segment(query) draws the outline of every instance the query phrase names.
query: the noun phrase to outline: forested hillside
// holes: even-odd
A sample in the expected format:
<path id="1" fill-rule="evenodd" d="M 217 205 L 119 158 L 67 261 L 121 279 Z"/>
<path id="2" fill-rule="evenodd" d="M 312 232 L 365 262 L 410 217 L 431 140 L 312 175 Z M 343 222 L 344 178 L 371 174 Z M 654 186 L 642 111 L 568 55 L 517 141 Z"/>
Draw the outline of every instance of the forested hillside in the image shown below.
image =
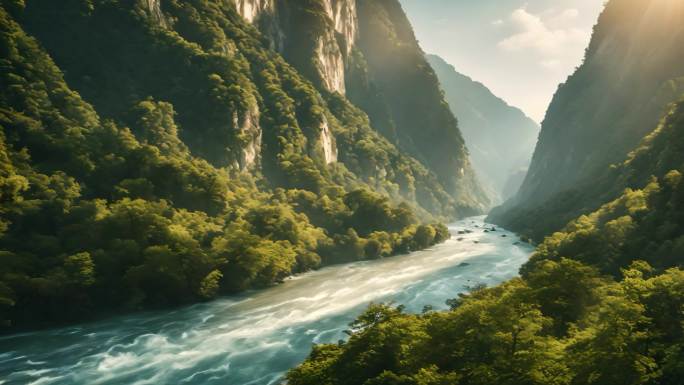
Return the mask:
<path id="1" fill-rule="evenodd" d="M 680 101 L 664 106 L 660 122 L 637 130 L 645 133 L 620 159 L 604 165 L 596 180 L 578 195 L 566 194 L 566 201 L 551 197 L 544 207 L 516 214 L 531 216 L 514 223 L 518 226 L 526 225 L 545 238 L 517 278 L 494 288 L 475 286 L 469 292 L 449 301 L 451 312 L 432 312 L 429 307 L 421 315 L 403 314 L 401 306 L 373 305 L 351 325 L 350 340 L 341 344 L 315 346 L 308 360 L 288 374 L 289 385 L 327 384 L 338 385 L 508 384 L 571 385 L 679 385 L 684 375 L 684 183 L 684 94 L 670 81 L 666 99 Z M 671 1 L 610 0 L 600 20 L 587 56 L 603 50 L 595 43 L 616 23 L 624 27 L 613 31 L 610 41 L 623 41 L 627 36 L 641 41 L 661 24 L 668 24 L 676 34 L 682 24 L 684 4 Z M 565 120 L 571 122 L 591 116 L 594 107 L 581 98 L 573 101 L 573 108 L 566 111 Z M 580 143 L 583 133 L 567 129 L 562 133 L 569 144 Z M 557 225 L 559 218 L 544 219 L 546 215 L 573 216 L 553 234 L 544 231 Z M 576 159 L 572 144 L 555 154 L 562 159 Z M 581 94 L 596 87 L 592 81 L 574 89 Z M 544 140 L 538 145 L 536 158 L 546 152 Z M 658 57 L 633 57 L 635 61 L 650 62 Z M 551 117 L 559 108 L 557 100 L 548 113 Z M 600 138 L 608 134 L 597 129 L 593 134 Z M 645 16 L 648 24 L 632 22 Z M 648 47 L 657 51 L 671 42 L 661 45 Z M 626 121 L 635 131 L 638 123 Z M 611 131 L 617 128 L 607 125 L 601 129 Z M 671 67 L 659 66 L 659 70 L 670 71 Z M 559 178 L 564 175 L 562 169 L 555 171 Z M 675 57 L 682 52 L 672 47 Z M 547 173 L 555 163 L 549 160 Z M 622 115 L 631 116 L 631 111 L 625 110 Z M 635 97 L 630 92 L 623 98 Z"/>
<path id="2" fill-rule="evenodd" d="M 617 199 L 604 205 L 597 211 L 579 218 L 545 240 L 522 270 L 522 277 L 493 288 L 477 287 L 449 302 L 450 312 L 427 312 L 420 315 L 402 314 L 402 308 L 374 304 L 351 325 L 352 335 L 344 344 L 315 346 L 307 362 L 289 373 L 289 383 L 294 385 L 333 384 L 415 385 L 430 384 L 532 384 L 547 385 L 580 384 L 615 385 L 621 384 L 680 385 L 684 369 L 684 261 L 684 136 L 684 103 L 678 103 L 664 121 L 620 167 L 626 179 L 642 174 L 660 175 L 662 170 L 670 169 L 659 178 L 654 176 L 642 189 L 628 189 Z"/>
<path id="3" fill-rule="evenodd" d="M 612 187 L 609 166 L 621 162 L 656 125 L 670 104 L 678 100 L 684 89 L 684 52 L 681 48 L 684 44 L 684 6 L 681 2 L 658 0 L 621 0 L 608 3 L 595 28 L 584 62 L 565 84 L 560 86 L 548 110 L 529 172 L 518 195 L 506 204 L 492 212 L 489 219 L 541 241 L 545 234 L 561 229 L 569 220 L 597 209 L 601 204 L 616 197 L 626 185 Z"/>
<path id="4" fill-rule="evenodd" d="M 491 92 L 487 87 L 456 71 L 454 67 L 436 55 L 428 55 L 428 60 L 438 76 L 450 107 L 457 118 L 467 146 L 470 152 L 474 168 L 482 181 L 489 189 L 495 200 L 502 203 L 516 193 L 526 174 L 539 134 L 539 125 L 517 108 L 511 106 Z"/>
<path id="5" fill-rule="evenodd" d="M 285 45 L 288 29 L 276 29 L 274 22 L 258 21 L 255 11 L 277 6 L 297 9 L 326 11 L 326 2 L 252 2 L 100 0 L 93 1 L 3 0 L 0 12 L 1 72 L 0 123 L 0 319 L 11 327 L 22 328 L 83 319 L 106 312 L 148 308 L 209 299 L 221 294 L 275 283 L 288 275 L 327 264 L 388 256 L 429 246 L 448 237 L 446 227 L 424 223 L 476 213 L 483 208 L 462 141 L 453 148 L 451 164 L 463 171 L 450 176 L 426 158 L 408 155 L 371 122 L 365 113 L 344 97 L 344 90 L 328 87 L 324 70 L 317 77 L 285 59 L 292 56 L 272 38 L 279 35 Z M 452 115 L 443 113 L 445 137 L 461 138 Z M 324 13 L 326 26 L 336 25 L 334 13 Z M 262 22 L 263 33 L 250 23 Z M 435 136 L 442 126 L 434 124 Z"/>

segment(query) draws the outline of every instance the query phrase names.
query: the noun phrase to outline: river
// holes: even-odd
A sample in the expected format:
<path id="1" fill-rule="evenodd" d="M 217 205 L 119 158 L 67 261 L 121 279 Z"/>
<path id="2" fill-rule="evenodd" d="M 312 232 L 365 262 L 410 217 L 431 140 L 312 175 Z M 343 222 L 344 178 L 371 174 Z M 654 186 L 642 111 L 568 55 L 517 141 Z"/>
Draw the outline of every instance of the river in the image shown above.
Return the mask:
<path id="1" fill-rule="evenodd" d="M 381 260 L 329 267 L 293 278 L 276 287 L 170 311 L 141 313 L 70 327 L 0 337 L 0 385 L 29 384 L 127 384 L 184 384 L 263 385 L 279 383 L 284 372 L 301 362 L 307 355 L 313 343 L 331 343 L 345 338 L 348 325 L 371 302 L 392 302 L 405 305 L 408 312 L 420 312 L 427 304 L 436 309 L 446 309 L 445 301 L 477 284 L 493 285 L 516 276 L 519 268 L 529 257 L 532 247 L 522 242 L 513 234 L 498 228 L 496 232 L 484 232 L 484 216 L 464 220 L 450 225 L 453 239 L 427 250 Z M 472 233 L 458 235 L 459 230 Z"/>

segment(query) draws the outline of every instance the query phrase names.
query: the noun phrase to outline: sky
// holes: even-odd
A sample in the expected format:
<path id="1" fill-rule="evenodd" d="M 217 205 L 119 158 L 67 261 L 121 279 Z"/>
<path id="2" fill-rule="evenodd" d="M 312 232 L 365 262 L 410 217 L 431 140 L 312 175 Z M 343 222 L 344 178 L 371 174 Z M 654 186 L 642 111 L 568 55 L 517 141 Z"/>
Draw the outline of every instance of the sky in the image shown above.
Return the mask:
<path id="1" fill-rule="evenodd" d="M 456 70 L 484 84 L 510 104 L 520 108 L 536 121 L 541 122 L 553 95 L 558 87 L 581 63 L 591 36 L 592 29 L 603 7 L 604 0 L 400 0 L 413 26 L 420 44 L 425 52 L 439 55 L 454 66 Z"/>

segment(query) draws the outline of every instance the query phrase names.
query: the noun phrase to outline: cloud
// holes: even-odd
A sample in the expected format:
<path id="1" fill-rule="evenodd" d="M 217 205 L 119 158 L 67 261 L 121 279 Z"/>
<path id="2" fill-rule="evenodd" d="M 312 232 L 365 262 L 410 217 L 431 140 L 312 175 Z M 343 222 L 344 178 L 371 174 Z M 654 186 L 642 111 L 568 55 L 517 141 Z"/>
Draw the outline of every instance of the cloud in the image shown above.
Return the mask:
<path id="1" fill-rule="evenodd" d="M 544 68 L 550 70 L 558 70 L 562 68 L 562 62 L 559 60 L 555 59 L 551 59 L 549 60 L 543 60 L 539 62 L 539 65 Z"/>
<path id="2" fill-rule="evenodd" d="M 536 53 L 542 59 L 541 63 L 546 63 L 545 68 L 560 67 L 556 64 L 548 65 L 566 58 L 569 52 L 582 51 L 590 39 L 590 31 L 573 26 L 579 15 L 578 9 L 567 9 L 560 12 L 548 11 L 538 15 L 530 13 L 524 8 L 518 8 L 510 15 L 509 22 L 515 32 L 497 44 L 500 49 L 510 52 L 519 52 L 523 51 Z"/>
<path id="3" fill-rule="evenodd" d="M 504 24 L 504 21 L 502 19 L 498 19 L 493 21 L 490 23 L 494 26 L 500 26 Z"/>
<path id="4" fill-rule="evenodd" d="M 580 14 L 578 10 L 574 8 L 570 8 L 559 12 L 550 11 L 546 13 L 547 17 L 545 23 L 548 27 L 553 29 L 564 28 L 572 27 L 579 19 Z M 544 15 L 541 16 L 543 19 Z"/>

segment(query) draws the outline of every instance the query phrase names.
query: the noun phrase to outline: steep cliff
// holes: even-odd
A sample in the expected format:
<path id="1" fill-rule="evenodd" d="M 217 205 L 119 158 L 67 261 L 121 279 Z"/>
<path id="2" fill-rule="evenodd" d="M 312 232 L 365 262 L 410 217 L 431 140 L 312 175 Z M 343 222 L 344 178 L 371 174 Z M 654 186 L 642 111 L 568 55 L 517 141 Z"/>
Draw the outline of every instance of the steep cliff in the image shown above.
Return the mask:
<path id="1" fill-rule="evenodd" d="M 333 22 L 335 31 L 339 34 L 342 39 L 340 43 L 342 53 L 347 59 L 350 55 L 353 47 L 357 41 L 358 33 L 358 19 L 356 5 L 356 1 L 352 0 L 325 0 L 325 6 L 326 12 Z"/>
<path id="2" fill-rule="evenodd" d="M 483 181 L 493 190 L 494 198 L 500 203 L 514 195 L 523 179 L 532 157 L 539 132 L 539 125 L 517 108 L 513 107 L 492 93 L 487 87 L 456 71 L 454 67 L 436 55 L 428 55 L 428 60 L 435 71 L 445 92 L 446 98 L 454 114 L 458 119 L 459 125 L 470 153 L 474 168 Z"/>
<path id="3" fill-rule="evenodd" d="M 250 23 L 254 22 L 262 15 L 274 14 L 276 10 L 275 4 L 275 0 L 232 0 L 235 5 L 237 12 Z"/>
<path id="4" fill-rule="evenodd" d="M 271 41 L 271 45 L 320 87 L 327 91 L 345 94 L 345 66 L 357 37 L 358 25 L 356 7 L 356 0 L 308 0 L 304 1 L 282 0 L 233 0 L 237 11 L 246 21 L 256 26 Z"/>
<path id="5" fill-rule="evenodd" d="M 597 188 L 610 165 L 623 160 L 656 125 L 669 103 L 677 99 L 683 90 L 680 78 L 684 75 L 684 52 L 681 48 L 684 44 L 684 3 L 672 1 L 652 0 L 646 1 L 623 0 L 609 2 L 599 19 L 583 64 L 558 90 L 548 110 L 529 172 L 517 196 L 501 208 L 494 211 L 490 219 L 539 236 L 560 228 L 569 220 L 584 212 L 598 208 L 605 200 L 599 198 L 606 190 Z M 565 214 L 561 216 L 554 215 L 560 207 Z"/>
<path id="6" fill-rule="evenodd" d="M 401 149 L 409 154 L 435 173 L 447 192 L 459 200 L 468 201 L 480 211 L 489 204 L 487 196 L 480 187 L 470 166 L 467 151 L 455 119 L 447 107 L 437 79 L 416 41 L 411 27 L 398 1 L 394 0 L 317 0 L 295 1 L 282 0 L 277 2 L 273 10 L 261 15 L 261 19 L 254 19 L 251 14 L 245 15 L 270 39 L 288 61 L 314 81 L 315 85 L 323 92 L 337 92 L 346 96 L 369 115 L 372 127 Z"/>
<path id="7" fill-rule="evenodd" d="M 158 23 L 161 27 L 167 27 L 168 24 L 161 10 L 160 0 L 146 0 L 147 4 L 147 9 L 154 21 Z"/>
<path id="8" fill-rule="evenodd" d="M 259 159 L 261 155 L 261 149 L 263 132 L 260 126 L 260 111 L 258 105 L 253 104 L 241 116 L 235 111 L 233 115 L 233 127 L 237 127 L 238 135 L 242 141 L 242 145 L 239 151 L 238 160 L 238 166 L 240 170 L 252 170 L 258 167 Z"/>
<path id="9" fill-rule="evenodd" d="M 438 79 L 417 42 L 412 28 L 398 0 L 359 0 L 357 4 L 359 15 L 359 54 L 355 59 L 350 89 L 350 98 L 368 113 L 374 126 L 395 144 L 433 170 L 449 192 L 462 199 L 478 201 L 482 204 L 488 204 L 471 167 L 467 149 L 456 120 L 451 112 L 440 88 Z"/>

